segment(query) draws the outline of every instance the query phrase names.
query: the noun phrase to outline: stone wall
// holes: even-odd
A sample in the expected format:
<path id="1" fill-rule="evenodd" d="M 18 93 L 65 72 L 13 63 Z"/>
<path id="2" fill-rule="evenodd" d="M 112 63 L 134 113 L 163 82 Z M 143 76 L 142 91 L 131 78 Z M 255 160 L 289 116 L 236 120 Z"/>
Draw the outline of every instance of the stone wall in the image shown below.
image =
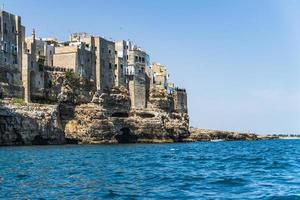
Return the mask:
<path id="1" fill-rule="evenodd" d="M 187 103 L 187 94 L 185 89 L 182 89 L 176 88 L 173 94 L 174 107 L 174 111 L 182 113 L 186 113 L 188 112 Z"/>

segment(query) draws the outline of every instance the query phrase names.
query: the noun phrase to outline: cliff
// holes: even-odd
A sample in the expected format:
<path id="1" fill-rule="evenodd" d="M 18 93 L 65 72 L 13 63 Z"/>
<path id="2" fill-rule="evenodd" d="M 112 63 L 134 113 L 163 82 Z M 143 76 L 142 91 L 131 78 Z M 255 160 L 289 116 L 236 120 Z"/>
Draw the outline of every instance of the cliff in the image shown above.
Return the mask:
<path id="1" fill-rule="evenodd" d="M 170 111 L 168 106 L 171 102 L 167 95 L 163 98 L 155 98 L 155 90 L 151 91 L 152 95 L 149 108 L 141 109 L 131 109 L 129 93 L 125 88 L 115 88 L 110 91 L 101 93 L 97 92 L 93 95 L 91 102 L 87 103 L 79 103 L 74 96 L 74 91 L 65 87 L 57 97 L 59 101 L 56 105 L 40 104 L 26 104 L 22 102 L 14 102 L 14 99 L 2 101 L 2 105 L 0 105 L 0 145 L 15 145 L 48 144 L 83 143 L 89 144 L 102 143 L 141 143 L 176 142 L 181 141 L 189 135 L 189 119 L 187 113 L 179 113 Z"/>
<path id="2" fill-rule="evenodd" d="M 184 140 L 187 141 L 203 141 L 222 140 L 227 141 L 246 140 L 254 140 L 265 139 L 261 137 L 260 137 L 255 134 L 251 133 L 243 133 L 231 131 L 211 130 L 206 129 L 190 128 L 190 133 L 189 137 Z"/>
<path id="3" fill-rule="evenodd" d="M 64 144 L 65 140 L 64 133 L 60 126 L 59 113 L 58 106 L 54 105 L 41 105 L 37 104 L 23 105 L 9 101 L 3 102 L 2 100 L 2 105 L 0 105 L 0 145 L 20 145 L 43 144 Z"/>

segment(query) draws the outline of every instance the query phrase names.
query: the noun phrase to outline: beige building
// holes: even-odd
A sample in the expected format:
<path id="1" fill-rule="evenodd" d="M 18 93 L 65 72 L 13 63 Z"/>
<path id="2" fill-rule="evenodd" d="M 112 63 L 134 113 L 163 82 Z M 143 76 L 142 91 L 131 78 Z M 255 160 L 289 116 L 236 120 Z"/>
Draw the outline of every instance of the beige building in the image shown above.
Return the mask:
<path id="1" fill-rule="evenodd" d="M 132 108 L 137 109 L 141 109 L 147 107 L 146 97 L 147 93 L 147 83 L 146 70 L 149 66 L 149 57 L 147 53 L 129 41 L 120 41 L 116 43 L 116 49 L 118 57 L 122 58 L 125 65 L 125 70 L 126 80 L 130 94 L 131 100 L 131 104 Z"/>
<path id="2" fill-rule="evenodd" d="M 182 113 L 186 113 L 188 112 L 187 103 L 187 94 L 185 89 L 175 88 L 175 90 L 173 94 L 173 99 L 174 111 L 177 112 Z"/>
<path id="3" fill-rule="evenodd" d="M 168 78 L 169 76 L 165 66 L 161 64 L 157 63 L 153 63 L 151 66 L 151 69 L 153 73 L 153 85 L 166 89 L 168 88 Z"/>
<path id="4" fill-rule="evenodd" d="M 37 47 L 37 42 L 35 34 L 35 30 L 33 30 L 32 35 L 31 37 L 26 38 L 24 43 L 23 43 L 22 66 L 22 77 L 24 89 L 25 102 L 29 102 L 35 99 L 41 98 L 43 97 L 44 85 L 44 68 L 45 56 L 41 55 Z"/>
<path id="5" fill-rule="evenodd" d="M 55 45 L 56 47 L 58 43 L 56 38 L 41 38 L 36 40 L 36 52 L 40 59 L 43 59 L 43 64 L 46 66 L 53 66 L 54 62 L 53 59 L 55 51 Z"/>
<path id="6" fill-rule="evenodd" d="M 79 74 L 80 76 L 90 80 L 93 79 L 93 70 L 94 64 L 92 61 L 94 52 L 89 49 L 84 42 L 67 42 L 65 43 L 59 44 L 59 45 L 55 47 L 55 51 L 53 57 L 53 66 L 57 67 L 61 67 L 66 69 L 71 70 Z"/>
<path id="7" fill-rule="evenodd" d="M 21 74 L 22 68 L 21 70 L 22 62 L 22 42 L 24 41 L 25 33 L 25 27 L 21 23 L 21 17 L 7 12 L 2 10 L 0 13 L 0 39 L 1 37 L 0 45 L 0 82 L 2 86 L 2 89 L 6 89 L 5 83 L 14 88 L 15 89 L 11 91 L 6 95 L 17 96 L 22 96 L 22 85 Z"/>
<path id="8" fill-rule="evenodd" d="M 96 86 L 98 90 L 102 91 L 111 89 L 114 85 L 114 69 L 116 60 L 115 59 L 115 43 L 98 36 L 90 36 L 89 34 L 85 33 L 75 33 L 70 36 L 70 41 L 76 41 L 83 42 L 87 45 L 85 46 L 90 49 L 90 51 L 94 52 L 95 56 L 92 58 L 93 64 L 93 71 L 92 73 L 95 78 L 96 82 Z"/>

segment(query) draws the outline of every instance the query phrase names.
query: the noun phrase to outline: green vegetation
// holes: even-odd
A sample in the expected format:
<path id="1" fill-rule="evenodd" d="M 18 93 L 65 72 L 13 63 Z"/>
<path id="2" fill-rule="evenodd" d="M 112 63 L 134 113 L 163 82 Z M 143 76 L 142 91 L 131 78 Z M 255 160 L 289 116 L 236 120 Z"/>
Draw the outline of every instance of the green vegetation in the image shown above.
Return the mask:
<path id="1" fill-rule="evenodd" d="M 70 83 L 72 87 L 79 88 L 80 86 L 80 77 L 78 73 L 74 73 L 73 71 L 67 71 L 66 74 L 66 78 Z"/>
<path id="2" fill-rule="evenodd" d="M 26 106 L 27 104 L 23 99 L 19 98 L 12 98 L 11 102 L 13 105 L 20 106 Z"/>

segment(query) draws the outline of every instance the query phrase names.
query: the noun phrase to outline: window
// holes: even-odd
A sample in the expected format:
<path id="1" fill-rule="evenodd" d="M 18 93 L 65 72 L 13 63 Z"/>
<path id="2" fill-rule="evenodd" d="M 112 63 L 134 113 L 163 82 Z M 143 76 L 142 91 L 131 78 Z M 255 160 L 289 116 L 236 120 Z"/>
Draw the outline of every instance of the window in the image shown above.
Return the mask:
<path id="1" fill-rule="evenodd" d="M 121 69 L 123 69 L 123 65 L 121 63 Z"/>
<path id="2" fill-rule="evenodd" d="M 111 50 L 109 50 L 109 54 L 111 54 Z"/>
<path id="3" fill-rule="evenodd" d="M 117 68 L 117 64 L 115 64 L 115 68 Z"/>
<path id="4" fill-rule="evenodd" d="M 138 56 L 135 56 L 135 62 L 138 62 Z"/>
<path id="5" fill-rule="evenodd" d="M 7 44 L 8 43 L 4 42 L 4 51 L 7 52 Z"/>
<path id="6" fill-rule="evenodd" d="M 13 25 L 12 27 L 12 33 L 16 32 L 15 31 L 15 29 Z"/>
<path id="7" fill-rule="evenodd" d="M 49 54 L 52 55 L 52 50 L 50 50 Z"/>
<path id="8" fill-rule="evenodd" d="M 126 57 L 126 60 L 128 60 L 128 54 Z"/>
<path id="9" fill-rule="evenodd" d="M 8 24 L 4 23 L 4 33 L 5 33 L 9 32 L 7 30 L 7 25 Z"/>
<path id="10" fill-rule="evenodd" d="M 109 64 L 109 69 L 113 68 L 112 67 L 112 64 L 110 62 Z"/>
<path id="11" fill-rule="evenodd" d="M 145 63 L 145 59 L 146 58 L 142 57 L 142 62 Z"/>
<path id="12" fill-rule="evenodd" d="M 141 62 L 141 57 L 139 57 L 139 62 Z"/>

